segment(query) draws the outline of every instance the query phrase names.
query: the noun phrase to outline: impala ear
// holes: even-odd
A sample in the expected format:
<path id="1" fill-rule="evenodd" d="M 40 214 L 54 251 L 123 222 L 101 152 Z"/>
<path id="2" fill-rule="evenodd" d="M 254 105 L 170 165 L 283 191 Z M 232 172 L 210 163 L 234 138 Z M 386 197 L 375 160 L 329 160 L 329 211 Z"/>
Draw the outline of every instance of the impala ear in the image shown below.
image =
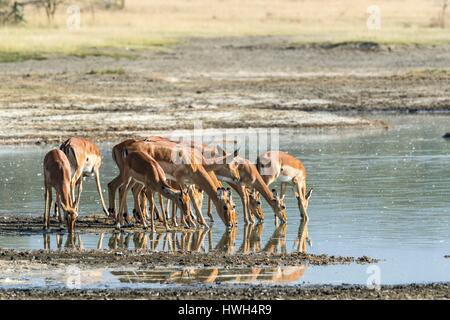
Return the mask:
<path id="1" fill-rule="evenodd" d="M 284 194 L 281 198 L 282 202 L 284 200 L 285 196 Z"/>
<path id="2" fill-rule="evenodd" d="M 218 153 L 217 157 L 220 153 L 222 156 L 227 156 L 227 155 L 225 151 L 220 145 L 216 145 L 216 148 L 218 152 Z"/>
<path id="3" fill-rule="evenodd" d="M 306 195 L 306 200 L 310 200 L 308 199 L 310 198 L 312 194 L 313 188 L 311 188 Z"/>

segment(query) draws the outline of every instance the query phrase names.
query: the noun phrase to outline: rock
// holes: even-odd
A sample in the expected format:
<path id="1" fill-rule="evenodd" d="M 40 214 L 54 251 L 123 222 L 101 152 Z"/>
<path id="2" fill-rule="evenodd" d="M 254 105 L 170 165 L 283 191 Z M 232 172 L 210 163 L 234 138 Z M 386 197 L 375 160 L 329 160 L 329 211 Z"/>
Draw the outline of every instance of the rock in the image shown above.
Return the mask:
<path id="1" fill-rule="evenodd" d="M 446 139 L 450 139 L 450 132 L 448 132 L 442 136 L 444 137 L 442 138 Z"/>

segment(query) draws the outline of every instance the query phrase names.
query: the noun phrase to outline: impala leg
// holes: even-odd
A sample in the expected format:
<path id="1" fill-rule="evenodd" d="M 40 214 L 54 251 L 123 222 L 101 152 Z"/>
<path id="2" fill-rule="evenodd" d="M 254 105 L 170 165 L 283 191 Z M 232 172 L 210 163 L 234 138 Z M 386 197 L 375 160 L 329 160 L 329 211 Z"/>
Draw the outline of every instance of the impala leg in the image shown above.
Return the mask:
<path id="1" fill-rule="evenodd" d="M 56 218 L 58 217 L 58 192 L 56 195 L 54 210 L 54 214 L 53 217 Z"/>
<path id="2" fill-rule="evenodd" d="M 79 207 L 81 194 L 82 190 L 83 179 L 80 175 L 80 177 L 77 181 L 77 183 L 76 185 L 78 186 L 77 191 L 77 195 L 76 200 L 74 205 L 76 209 L 77 213 L 79 211 Z"/>
<path id="3" fill-rule="evenodd" d="M 162 213 L 163 218 L 163 222 L 165 226 L 166 230 L 170 230 L 169 226 L 168 225 L 167 212 L 164 212 L 164 209 L 162 201 L 161 202 L 161 207 L 163 214 Z M 168 199 L 167 201 L 169 201 Z"/>
<path id="4" fill-rule="evenodd" d="M 158 209 L 158 220 L 161 222 L 163 222 L 163 218 L 162 215 L 165 215 L 164 202 L 164 200 L 161 194 L 159 193 L 158 192 L 159 201 L 161 210 L 161 214 Z"/>
<path id="5" fill-rule="evenodd" d="M 120 194 L 120 201 L 119 214 L 117 219 L 116 217 L 116 228 L 119 229 L 124 223 L 124 215 L 120 213 L 123 212 L 126 201 L 127 194 L 132 185 L 132 181 L 131 176 L 126 183 L 127 184 L 123 187 L 121 187 L 122 190 Z"/>
<path id="6" fill-rule="evenodd" d="M 79 207 L 80 197 L 82 189 L 82 171 L 81 169 L 77 169 L 74 174 L 71 181 L 72 198 L 74 203 L 74 206 L 78 212 Z M 77 197 L 75 197 L 75 188 L 78 187 L 77 193 Z"/>
<path id="7" fill-rule="evenodd" d="M 249 204 L 250 203 L 249 196 L 247 192 L 246 187 L 241 185 L 238 189 L 239 191 L 239 195 L 243 204 L 244 211 L 244 215 L 245 223 L 248 224 L 254 224 L 255 222 L 253 217 L 250 211 Z"/>
<path id="8" fill-rule="evenodd" d="M 124 182 L 119 188 L 119 210 L 116 216 L 120 216 L 126 219 L 128 223 L 129 219 L 128 216 L 127 197 L 123 200 L 123 208 L 122 206 L 122 202 L 121 195 L 123 194 L 125 187 L 126 184 Z"/>
<path id="9" fill-rule="evenodd" d="M 291 181 L 293 181 L 297 196 L 297 203 L 299 208 L 301 219 L 305 221 L 308 221 L 309 219 L 305 205 L 306 201 L 306 199 L 305 188 L 303 188 L 297 178 L 295 178 Z"/>
<path id="10" fill-rule="evenodd" d="M 109 203 L 109 207 L 108 212 L 109 210 L 109 215 L 114 217 L 116 215 L 115 208 L 115 196 L 116 192 L 120 185 L 124 184 L 123 183 L 121 175 L 119 175 L 110 182 L 108 184 L 108 193 Z"/>
<path id="11" fill-rule="evenodd" d="M 147 203 L 147 198 L 143 189 L 140 194 L 140 199 L 141 207 L 143 211 L 143 214 L 146 220 L 147 220 L 148 215 L 147 208 L 148 208 Z"/>
<path id="12" fill-rule="evenodd" d="M 197 216 L 197 220 L 201 225 L 206 226 L 207 226 L 206 222 L 202 214 L 201 209 L 198 204 L 196 200 L 195 202 L 195 195 L 192 190 L 192 188 L 189 188 L 189 194 L 195 210 Z"/>
<path id="13" fill-rule="evenodd" d="M 45 184 L 44 191 L 45 206 L 44 213 L 44 224 L 43 228 L 44 230 L 48 230 L 50 226 L 50 214 L 51 194 L 51 188 L 46 185 Z"/>
<path id="14" fill-rule="evenodd" d="M 286 188 L 286 183 L 284 182 L 282 182 L 280 188 L 280 198 L 283 198 L 284 194 L 285 196 Z"/>
<path id="15" fill-rule="evenodd" d="M 212 213 L 212 201 L 208 196 L 208 203 L 207 214 L 211 221 L 214 221 Z"/>
<path id="16" fill-rule="evenodd" d="M 99 168 L 95 168 L 94 171 L 95 178 L 96 182 L 97 190 L 99 194 L 101 203 L 102 209 L 106 216 L 108 217 L 109 215 L 108 209 L 106 207 L 104 199 L 100 181 Z"/>
<path id="17" fill-rule="evenodd" d="M 62 231 L 64 228 L 63 221 L 61 213 L 61 205 L 60 201 L 61 201 L 59 192 L 58 194 L 57 192 L 56 196 L 55 205 L 55 212 L 58 219 L 59 225 L 59 227 Z"/>
<path id="18" fill-rule="evenodd" d="M 149 205 L 148 219 L 151 220 L 151 216 L 154 214 L 152 213 L 155 209 L 154 198 L 152 193 L 152 196 L 149 198 L 147 197 Z M 143 191 L 144 195 L 145 193 L 145 188 Z"/>
<path id="19" fill-rule="evenodd" d="M 141 205 L 141 201 L 140 200 L 142 191 L 144 187 L 143 186 L 139 184 L 135 184 L 135 188 L 133 193 L 134 195 L 135 201 L 135 205 L 139 219 L 140 219 L 143 225 L 144 229 L 148 228 L 147 227 L 146 219 L 144 211 L 145 210 L 145 206 L 144 209 L 143 209 Z"/>
<path id="20" fill-rule="evenodd" d="M 142 208 L 141 204 L 140 193 L 144 187 L 140 184 L 136 183 L 135 182 L 131 188 L 131 189 L 133 196 L 134 205 L 133 212 L 133 218 L 135 219 L 136 223 L 140 223 L 142 222 L 140 208 Z"/>
<path id="21" fill-rule="evenodd" d="M 172 218 L 171 216 L 172 220 L 173 226 L 178 227 L 177 218 L 177 206 L 175 202 L 173 200 L 172 202 Z"/>
<path id="22" fill-rule="evenodd" d="M 167 220 L 169 217 L 169 213 L 171 200 L 170 199 L 166 199 L 167 203 L 166 201 L 166 206 L 165 211 Z"/>
<path id="23" fill-rule="evenodd" d="M 145 190 L 147 197 L 151 203 L 152 203 L 152 207 L 150 211 L 151 211 L 150 223 L 151 231 L 154 232 L 155 232 L 155 228 L 154 224 L 155 224 L 154 210 L 156 206 L 154 204 L 153 197 L 153 193 L 149 188 L 145 188 Z M 150 199 L 151 199 L 153 200 L 150 201 Z"/>

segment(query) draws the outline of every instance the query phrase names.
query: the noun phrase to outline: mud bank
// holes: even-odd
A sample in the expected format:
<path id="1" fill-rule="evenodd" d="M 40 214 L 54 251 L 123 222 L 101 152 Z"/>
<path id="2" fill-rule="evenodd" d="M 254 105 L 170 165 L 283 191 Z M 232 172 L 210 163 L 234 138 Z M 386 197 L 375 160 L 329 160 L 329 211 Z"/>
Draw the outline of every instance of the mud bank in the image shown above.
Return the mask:
<path id="1" fill-rule="evenodd" d="M 67 250 L 16 250 L 0 249 L 0 260 L 9 261 L 18 261 L 22 260 L 45 263 L 72 263 L 107 267 L 137 264 L 141 264 L 146 266 L 169 265 L 181 265 L 186 266 L 193 265 L 214 266 L 218 265 L 235 266 L 249 266 L 260 265 L 264 266 L 285 265 L 293 265 L 307 263 L 315 265 L 358 263 L 372 263 L 378 260 L 368 257 L 349 257 L 307 254 L 298 252 L 289 254 L 269 253 L 262 252 L 246 254 L 228 254 L 221 252 L 198 253 L 194 252 L 182 252 L 171 254 L 141 250 L 81 250 L 77 243 L 76 235 L 73 234 L 72 245 L 66 246 Z M 42 231 L 42 219 L 38 217 L 2 216 L 0 220 L 0 233 L 21 235 L 34 234 L 42 234 L 66 232 L 59 230 L 57 222 L 53 221 L 53 228 L 48 232 Z M 104 217 L 94 216 L 80 217 L 77 222 L 77 233 L 91 233 L 116 232 L 112 221 Z M 127 233 L 137 232 L 142 233 L 142 227 L 136 226 L 125 229 Z M 172 232 L 188 232 L 193 231 L 180 228 L 172 228 Z M 158 225 L 157 232 L 164 233 L 163 225 Z"/>
<path id="2" fill-rule="evenodd" d="M 381 286 L 380 290 L 373 290 L 363 286 L 327 286 L 293 286 L 289 287 L 273 286 L 203 286 L 185 287 L 174 289 L 157 289 L 83 290 L 51 289 L 47 290 L 35 289 L 16 289 L 10 290 L 0 289 L 0 299 L 98 299 L 102 300 L 117 299 L 162 299 L 166 300 L 171 299 L 177 300 L 188 299 L 215 299 L 219 300 L 236 299 L 255 299 L 260 300 L 271 299 L 293 299 L 297 300 L 306 299 L 419 299 L 450 299 L 450 283 L 437 283 L 435 284 L 416 284 L 393 286 Z"/>
<path id="3" fill-rule="evenodd" d="M 203 128 L 221 129 L 228 128 L 334 128 L 338 127 L 385 128 L 390 125 L 386 113 L 450 112 L 450 90 L 443 84 L 449 81 L 450 46 L 386 46 L 374 44 L 369 47 L 354 45 L 296 45 L 293 37 L 244 37 L 240 38 L 190 39 L 157 51 L 137 52 L 138 58 L 133 60 L 92 57 L 81 58 L 52 56 L 43 61 L 29 61 L 0 64 L 0 144 L 54 143 L 69 135 L 86 135 L 98 141 L 117 140 L 131 136 L 145 136 L 157 132 L 179 129 L 192 129 L 195 121 L 201 121 Z M 375 117 L 366 115 L 379 112 Z"/>

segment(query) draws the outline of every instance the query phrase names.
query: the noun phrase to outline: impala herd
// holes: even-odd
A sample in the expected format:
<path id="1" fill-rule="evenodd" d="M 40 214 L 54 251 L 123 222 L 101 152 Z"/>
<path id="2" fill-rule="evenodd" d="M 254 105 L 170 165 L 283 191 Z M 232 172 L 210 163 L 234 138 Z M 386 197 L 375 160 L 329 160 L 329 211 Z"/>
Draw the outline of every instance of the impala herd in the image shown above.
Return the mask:
<path id="1" fill-rule="evenodd" d="M 232 195 L 232 189 L 238 193 L 243 205 L 244 222 L 248 224 L 264 220 L 264 213 L 261 203 L 261 195 L 272 209 L 276 219 L 280 219 L 284 224 L 287 220 L 286 208 L 284 200 L 287 184 L 293 185 L 302 221 L 308 221 L 307 209 L 312 190 L 307 191 L 306 184 L 307 172 L 301 161 L 285 152 L 269 151 L 259 156 L 256 164 L 238 155 L 238 149 L 229 154 L 219 146 L 213 147 L 198 143 L 175 141 L 163 137 L 156 136 L 146 139 L 128 139 L 114 146 L 112 150 L 112 157 L 119 170 L 119 175 L 108 184 L 109 208 L 105 205 L 100 180 L 101 153 L 98 147 L 86 138 L 73 137 L 61 144 L 60 148 L 50 151 L 44 158 L 44 178 L 45 200 L 44 229 L 49 229 L 52 204 L 52 188 L 56 190 L 55 213 L 62 229 L 64 221 L 71 234 L 74 230 L 79 208 L 84 176 L 94 176 L 102 208 L 106 216 L 114 220 L 117 229 L 132 225 L 127 208 L 127 194 L 132 191 L 134 201 L 133 218 L 145 228 L 149 226 L 154 232 L 156 220 L 162 222 L 166 229 L 182 224 L 186 227 L 207 226 L 202 210 L 204 195 L 208 196 L 208 218 L 213 221 L 212 204 L 223 223 L 230 229 L 237 225 L 237 216 Z M 281 182 L 280 193 L 268 186 L 277 180 Z M 116 208 L 116 194 L 118 190 L 118 206 Z M 221 182 L 225 182 L 230 186 L 225 188 Z M 180 210 L 180 219 L 176 216 Z"/>

